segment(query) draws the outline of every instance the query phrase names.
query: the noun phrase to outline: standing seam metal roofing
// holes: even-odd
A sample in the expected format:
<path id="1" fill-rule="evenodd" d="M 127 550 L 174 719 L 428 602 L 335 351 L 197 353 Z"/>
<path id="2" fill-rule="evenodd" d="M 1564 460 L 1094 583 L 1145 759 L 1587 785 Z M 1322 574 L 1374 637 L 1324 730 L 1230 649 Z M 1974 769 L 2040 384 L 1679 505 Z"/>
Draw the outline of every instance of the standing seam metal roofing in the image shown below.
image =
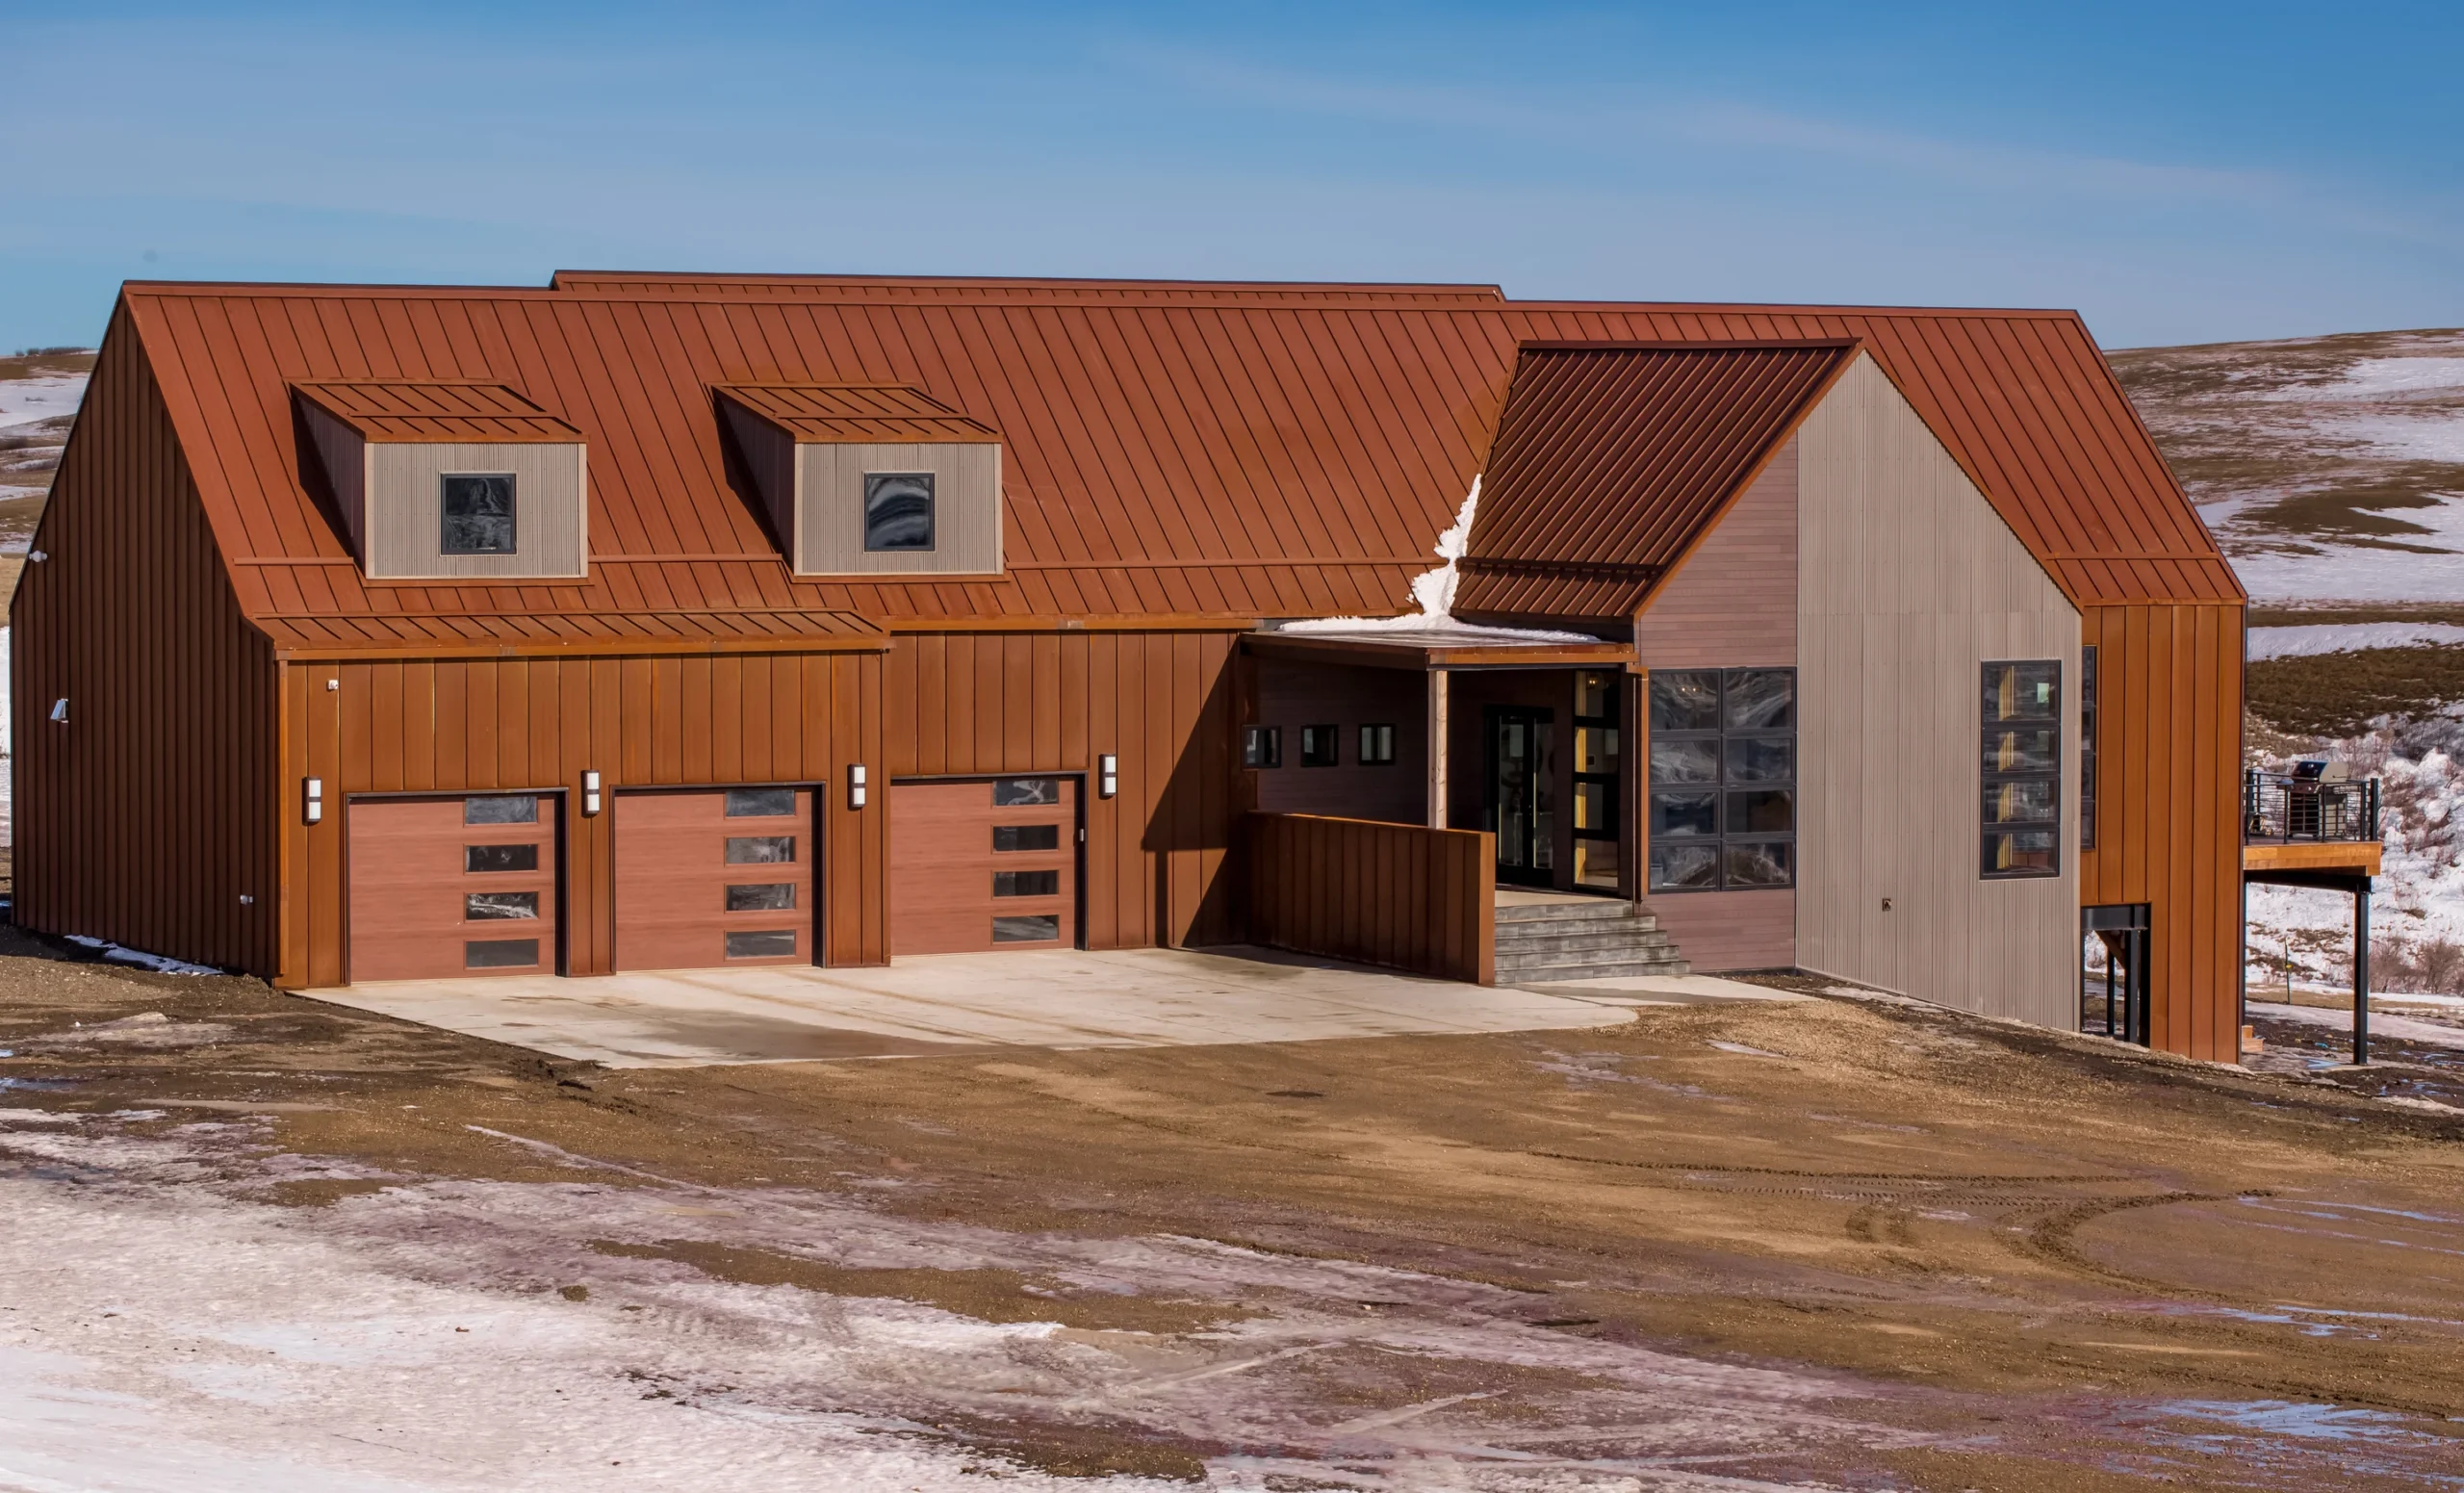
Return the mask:
<path id="1" fill-rule="evenodd" d="M 1487 454 L 1522 345 L 1563 341 L 1862 341 L 2075 602 L 2240 601 L 2240 589 L 2074 315 L 2039 312 L 1940 312 L 1504 302 L 1476 288 L 1410 288 L 1383 300 L 1346 289 L 1149 286 L 1124 299 L 1117 286 L 974 281 L 945 293 L 912 282 L 793 282 L 794 294 L 130 284 L 125 292 L 242 601 L 251 616 L 364 617 L 847 611 L 881 620 L 1372 614 L 1396 612 Z M 500 382 L 579 430 L 590 446 L 592 570 L 582 582 L 407 585 L 365 582 L 302 473 L 287 393 L 296 383 L 385 380 Z M 720 384 L 906 384 L 999 430 L 1005 447 L 1006 579 L 809 581 L 790 577 L 721 437 L 708 392 Z"/>
<path id="2" fill-rule="evenodd" d="M 1630 348 L 1578 344 L 1527 347 L 1518 361 L 1460 573 L 1456 605 L 1466 614 L 1625 617 L 1638 610 L 1650 589 L 1771 454 L 1855 353 L 1853 341 L 1800 344 L 1664 344 Z"/>

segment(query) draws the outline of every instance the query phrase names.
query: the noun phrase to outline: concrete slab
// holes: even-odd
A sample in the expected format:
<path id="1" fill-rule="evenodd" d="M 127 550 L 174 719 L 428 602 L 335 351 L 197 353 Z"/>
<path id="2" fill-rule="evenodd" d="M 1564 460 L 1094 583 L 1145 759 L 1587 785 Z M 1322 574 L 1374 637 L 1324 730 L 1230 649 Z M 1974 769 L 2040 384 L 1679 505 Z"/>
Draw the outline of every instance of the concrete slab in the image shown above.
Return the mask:
<path id="1" fill-rule="evenodd" d="M 1630 1006 L 1693 1004 L 1731 1001 L 1797 1002 L 1815 998 L 1806 994 L 1706 975 L 1648 976 L 1617 976 L 1523 986 L 1529 991 L 1572 998 Z"/>
<path id="2" fill-rule="evenodd" d="M 1235 950 L 1049 951 L 907 957 L 883 969 L 768 967 L 625 974 L 584 979 L 529 976 L 373 983 L 302 992 L 308 996 L 577 1060 L 631 1068 L 899 1057 L 1022 1045 L 1063 1048 L 1215 1044 L 1599 1027 L 1631 1019 L 1628 1001 L 1437 981 L 1245 947 Z"/>

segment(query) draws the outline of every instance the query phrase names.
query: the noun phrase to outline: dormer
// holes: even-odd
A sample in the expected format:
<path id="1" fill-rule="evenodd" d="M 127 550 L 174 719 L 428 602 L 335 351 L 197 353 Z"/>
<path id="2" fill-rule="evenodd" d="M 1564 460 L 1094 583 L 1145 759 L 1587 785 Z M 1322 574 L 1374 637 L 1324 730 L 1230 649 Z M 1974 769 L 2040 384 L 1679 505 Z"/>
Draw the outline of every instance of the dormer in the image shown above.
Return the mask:
<path id="1" fill-rule="evenodd" d="M 1001 445 L 998 433 L 911 386 L 894 384 L 733 384 L 715 387 L 717 405 L 748 465 L 795 573 L 801 576 L 908 574 L 998 574 L 1002 568 Z"/>
<path id="2" fill-rule="evenodd" d="M 584 577 L 587 557 L 585 448 L 580 432 L 504 384 L 485 381 L 365 380 L 306 382 L 293 385 L 304 422 L 334 489 L 348 542 L 370 579 L 545 579 Z"/>

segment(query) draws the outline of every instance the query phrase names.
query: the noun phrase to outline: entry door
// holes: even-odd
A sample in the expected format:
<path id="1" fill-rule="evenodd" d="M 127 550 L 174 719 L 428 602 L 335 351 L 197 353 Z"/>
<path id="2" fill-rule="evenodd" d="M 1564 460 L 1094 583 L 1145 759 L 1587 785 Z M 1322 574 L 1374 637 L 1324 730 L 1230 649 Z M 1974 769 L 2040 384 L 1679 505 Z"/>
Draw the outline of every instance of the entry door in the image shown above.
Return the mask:
<path id="1" fill-rule="evenodd" d="M 618 969 L 640 970 L 818 963 L 814 945 L 817 845 L 812 835 L 811 790 L 788 785 L 701 790 L 627 792 L 616 795 L 612 851 L 615 886 L 614 959 Z"/>
<path id="2" fill-rule="evenodd" d="M 1506 882 L 1545 886 L 1553 884 L 1553 730 L 1551 710 L 1517 707 L 1490 707 L 1487 711 L 1489 745 L 1489 826 L 1496 834 L 1498 879 Z"/>
<path id="3" fill-rule="evenodd" d="M 1074 946 L 1077 939 L 1077 783 L 1069 778 L 1048 777 L 895 784 L 892 788 L 891 854 L 892 950 L 897 955 Z"/>
<path id="4" fill-rule="evenodd" d="M 494 794 L 437 798 L 359 800 L 347 804 L 349 922 L 347 978 L 355 982 L 554 972 L 556 958 L 556 799 L 552 794 Z"/>

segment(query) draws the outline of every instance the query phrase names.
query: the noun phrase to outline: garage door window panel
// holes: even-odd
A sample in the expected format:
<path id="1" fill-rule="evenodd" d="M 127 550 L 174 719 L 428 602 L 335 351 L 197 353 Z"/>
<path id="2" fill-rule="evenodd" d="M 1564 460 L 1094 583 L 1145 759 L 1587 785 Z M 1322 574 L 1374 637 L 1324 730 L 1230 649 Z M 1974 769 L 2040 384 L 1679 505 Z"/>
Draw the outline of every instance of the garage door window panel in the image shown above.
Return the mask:
<path id="1" fill-rule="evenodd" d="M 793 883 L 730 885 L 725 889 L 725 910 L 729 913 L 792 911 L 796 906 L 797 886 Z"/>
<path id="2" fill-rule="evenodd" d="M 465 918 L 474 921 L 535 919 L 539 916 L 540 897 L 537 891 L 492 891 L 467 894 L 465 898 Z"/>
<path id="3" fill-rule="evenodd" d="M 729 931 L 725 937 L 725 952 L 728 959 L 773 959 L 793 957 L 798 951 L 798 936 L 796 930 L 758 930 L 755 931 Z"/>
<path id="4" fill-rule="evenodd" d="M 540 961 L 540 940 L 468 940 L 465 944 L 465 967 L 475 969 L 501 969 L 536 966 Z"/>
<path id="5" fill-rule="evenodd" d="M 796 860 L 795 837 L 730 837 L 726 843 L 726 864 L 744 864 L 793 863 Z"/>
<path id="6" fill-rule="evenodd" d="M 513 844 L 470 844 L 464 846 L 464 869 L 466 874 L 534 873 L 538 868 L 538 845 L 534 843 Z"/>

